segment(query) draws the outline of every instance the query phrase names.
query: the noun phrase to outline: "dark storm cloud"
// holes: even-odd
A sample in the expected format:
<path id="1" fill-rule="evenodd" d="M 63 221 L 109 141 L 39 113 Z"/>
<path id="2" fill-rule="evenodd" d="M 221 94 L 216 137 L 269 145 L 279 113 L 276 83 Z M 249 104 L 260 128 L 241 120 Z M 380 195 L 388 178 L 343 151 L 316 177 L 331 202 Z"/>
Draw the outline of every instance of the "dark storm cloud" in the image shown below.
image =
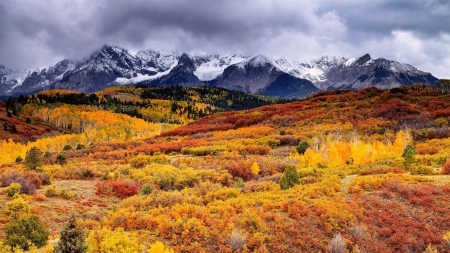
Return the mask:
<path id="1" fill-rule="evenodd" d="M 334 5 L 322 6 L 323 9 L 332 8 L 341 13 L 343 18 L 347 19 L 347 24 L 349 29 L 356 32 L 364 32 L 375 35 L 382 35 L 390 32 L 394 30 L 407 30 L 416 32 L 420 35 L 435 36 L 441 33 L 450 33 L 450 2 L 446 0 L 435 1 L 419 0 L 399 0 L 395 1 L 381 0 L 376 0 L 372 1 L 357 1 L 347 1 L 343 3 Z"/>
<path id="2" fill-rule="evenodd" d="M 131 1 L 105 0 L 90 1 L 86 0 L 1 0 L 0 5 L 0 63 L 16 69 L 48 66 L 64 58 L 81 59 L 88 56 L 105 43 L 115 44 L 134 51 L 145 49 L 214 53 L 242 53 L 250 55 L 260 53 L 275 57 L 299 58 L 303 59 L 325 55 L 340 55 L 348 57 L 357 57 L 367 52 L 376 57 L 382 57 L 407 62 L 440 77 L 450 77 L 447 71 L 450 66 L 450 25 L 450 3 L 445 0 L 398 0 L 394 1 L 382 0 L 363 1 L 343 0 L 336 1 L 328 0 L 317 1 L 307 0 L 278 1 L 274 0 L 169 0 L 161 1 L 135 0 Z"/>

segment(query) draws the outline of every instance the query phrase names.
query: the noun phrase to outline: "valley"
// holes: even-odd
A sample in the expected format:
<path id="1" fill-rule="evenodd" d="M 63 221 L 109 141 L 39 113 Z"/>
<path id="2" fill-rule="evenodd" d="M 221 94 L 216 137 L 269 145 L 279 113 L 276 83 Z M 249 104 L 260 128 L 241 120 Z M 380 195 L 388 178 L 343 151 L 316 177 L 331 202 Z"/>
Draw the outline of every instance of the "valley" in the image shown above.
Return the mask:
<path id="1" fill-rule="evenodd" d="M 331 90 L 319 92 L 300 100 L 286 100 L 247 94 L 215 87 L 167 87 L 127 86 L 109 87 L 94 93 L 85 93 L 63 90 L 52 90 L 5 100 L 1 105 L 0 120 L 7 128 L 0 130 L 0 204 L 0 239 L 7 239 L 6 226 L 18 218 L 31 214 L 37 215 L 49 232 L 49 239 L 58 239 L 63 225 L 74 211 L 79 224 L 86 232 L 87 252 L 116 252 L 119 248 L 127 252 L 307 252 L 429 252 L 450 250 L 450 228 L 448 195 L 450 191 L 450 96 L 443 80 L 440 87 L 421 85 L 402 86 L 384 90 L 373 87 L 359 90 Z M 39 149 L 37 164 L 30 161 L 32 147 Z M 17 194 L 12 194 L 14 183 L 21 185 Z M 0 252 L 7 252 L 7 246 L 0 244 Z M 50 245 L 40 249 L 51 253 Z"/>

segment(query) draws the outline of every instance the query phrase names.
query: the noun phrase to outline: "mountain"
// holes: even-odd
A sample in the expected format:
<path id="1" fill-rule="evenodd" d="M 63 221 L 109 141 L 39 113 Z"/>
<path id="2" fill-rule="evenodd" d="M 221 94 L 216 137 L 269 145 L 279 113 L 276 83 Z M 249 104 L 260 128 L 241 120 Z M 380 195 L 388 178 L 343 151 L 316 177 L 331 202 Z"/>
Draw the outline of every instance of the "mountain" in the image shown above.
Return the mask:
<path id="1" fill-rule="evenodd" d="M 260 54 L 252 57 L 248 57 L 244 55 L 224 55 L 212 54 L 208 55 L 192 54 L 147 50 L 132 54 L 126 49 L 111 45 L 106 45 L 85 60 L 80 62 L 64 60 L 51 67 L 45 69 L 27 70 L 16 72 L 4 66 L 0 66 L 0 96 L 16 96 L 22 94 L 29 94 L 46 89 L 66 89 L 87 92 L 97 91 L 109 86 L 124 85 L 165 86 L 179 85 L 184 86 L 215 86 L 257 94 L 287 98 L 305 97 L 321 90 L 340 89 L 351 89 L 356 90 L 370 87 L 391 88 L 416 82 L 427 83 L 431 85 L 437 85 L 438 79 L 426 72 L 421 71 L 411 65 L 381 58 L 373 59 L 367 54 L 359 58 L 350 58 L 326 56 L 303 62 L 299 60 L 275 59 Z"/>
<path id="2" fill-rule="evenodd" d="M 326 79 L 317 83 L 318 86 L 329 90 L 334 89 L 348 88 L 353 89 L 362 89 L 370 87 L 375 87 L 383 89 L 396 87 L 395 86 L 411 84 L 417 82 L 435 84 L 439 81 L 429 73 L 421 71 L 410 65 L 389 60 L 382 58 L 376 59 L 372 59 L 369 54 L 366 54 L 358 59 L 350 59 L 329 69 L 326 73 Z"/>
<path id="3" fill-rule="evenodd" d="M 11 95 L 30 94 L 47 88 L 53 83 L 61 79 L 64 73 L 71 70 L 75 69 L 75 62 L 66 59 L 47 69 L 24 70 L 20 72 L 16 72 L 0 65 L 0 79 L 1 77 L 0 85 L 1 89 L 0 96 Z"/>

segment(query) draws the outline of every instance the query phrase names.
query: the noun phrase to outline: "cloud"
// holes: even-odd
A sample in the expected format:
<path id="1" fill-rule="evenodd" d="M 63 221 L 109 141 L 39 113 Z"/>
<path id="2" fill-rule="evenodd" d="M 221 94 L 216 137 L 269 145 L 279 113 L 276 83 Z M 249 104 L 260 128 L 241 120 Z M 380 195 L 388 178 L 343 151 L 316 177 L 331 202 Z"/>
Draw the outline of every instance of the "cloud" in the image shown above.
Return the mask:
<path id="1" fill-rule="evenodd" d="M 0 4 L 0 63 L 18 69 L 49 66 L 64 58 L 81 60 L 106 43 L 122 46 L 133 52 L 145 49 L 165 50 L 182 52 L 264 54 L 275 57 L 307 59 L 324 55 L 338 55 L 348 57 L 358 57 L 367 52 L 376 57 L 382 57 L 409 63 L 419 68 L 431 72 L 437 76 L 450 78 L 449 68 L 450 53 L 447 48 L 450 31 L 450 3 L 444 0 L 394 0 L 376 0 L 370 1 L 336 0 L 288 0 L 284 1 L 268 0 L 219 0 L 215 1 L 203 0 L 136 0 L 130 1 L 108 0 L 70 0 L 66 1 L 52 0 L 2 0 Z"/>

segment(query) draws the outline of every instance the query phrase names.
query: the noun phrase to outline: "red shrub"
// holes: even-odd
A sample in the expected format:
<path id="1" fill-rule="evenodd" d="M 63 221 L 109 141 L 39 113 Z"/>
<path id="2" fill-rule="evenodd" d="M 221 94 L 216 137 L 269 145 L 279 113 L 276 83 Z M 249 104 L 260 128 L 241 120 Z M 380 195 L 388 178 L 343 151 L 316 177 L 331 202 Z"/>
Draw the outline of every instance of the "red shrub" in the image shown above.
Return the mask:
<path id="1" fill-rule="evenodd" d="M 82 203 L 83 205 L 91 207 L 93 206 L 93 203 L 89 201 L 86 201 Z"/>
<path id="2" fill-rule="evenodd" d="M 404 117 L 414 115 L 420 115 L 421 113 L 419 110 L 415 109 L 409 104 L 405 102 L 401 101 L 394 101 L 392 102 L 387 104 L 381 107 L 375 111 L 373 112 L 373 116 L 378 117 L 382 117 L 391 120 L 398 120 Z"/>
<path id="3" fill-rule="evenodd" d="M 95 184 L 96 188 L 97 186 L 96 194 L 99 195 L 103 194 L 106 195 L 111 195 L 116 196 L 120 198 L 126 198 L 137 194 L 141 186 L 138 182 L 124 181 L 100 181 Z"/>
<path id="4" fill-rule="evenodd" d="M 151 144 L 139 147 L 134 149 L 131 153 L 136 154 L 140 153 L 151 154 L 157 152 L 162 152 L 166 153 L 175 152 L 181 152 L 182 147 L 186 147 L 205 146 L 207 142 L 203 139 L 197 139 L 195 140 L 187 140 L 171 142 L 159 143 Z"/>
<path id="5" fill-rule="evenodd" d="M 249 180 L 253 177 L 253 175 L 249 166 L 243 165 L 233 164 L 233 165 L 226 167 L 226 168 L 231 175 L 236 178 L 242 178 L 244 181 Z"/>
<path id="6" fill-rule="evenodd" d="M 437 110 L 433 112 L 432 111 L 432 115 L 436 118 L 443 117 L 449 117 L 450 115 L 450 109 L 440 109 L 442 110 Z"/>

